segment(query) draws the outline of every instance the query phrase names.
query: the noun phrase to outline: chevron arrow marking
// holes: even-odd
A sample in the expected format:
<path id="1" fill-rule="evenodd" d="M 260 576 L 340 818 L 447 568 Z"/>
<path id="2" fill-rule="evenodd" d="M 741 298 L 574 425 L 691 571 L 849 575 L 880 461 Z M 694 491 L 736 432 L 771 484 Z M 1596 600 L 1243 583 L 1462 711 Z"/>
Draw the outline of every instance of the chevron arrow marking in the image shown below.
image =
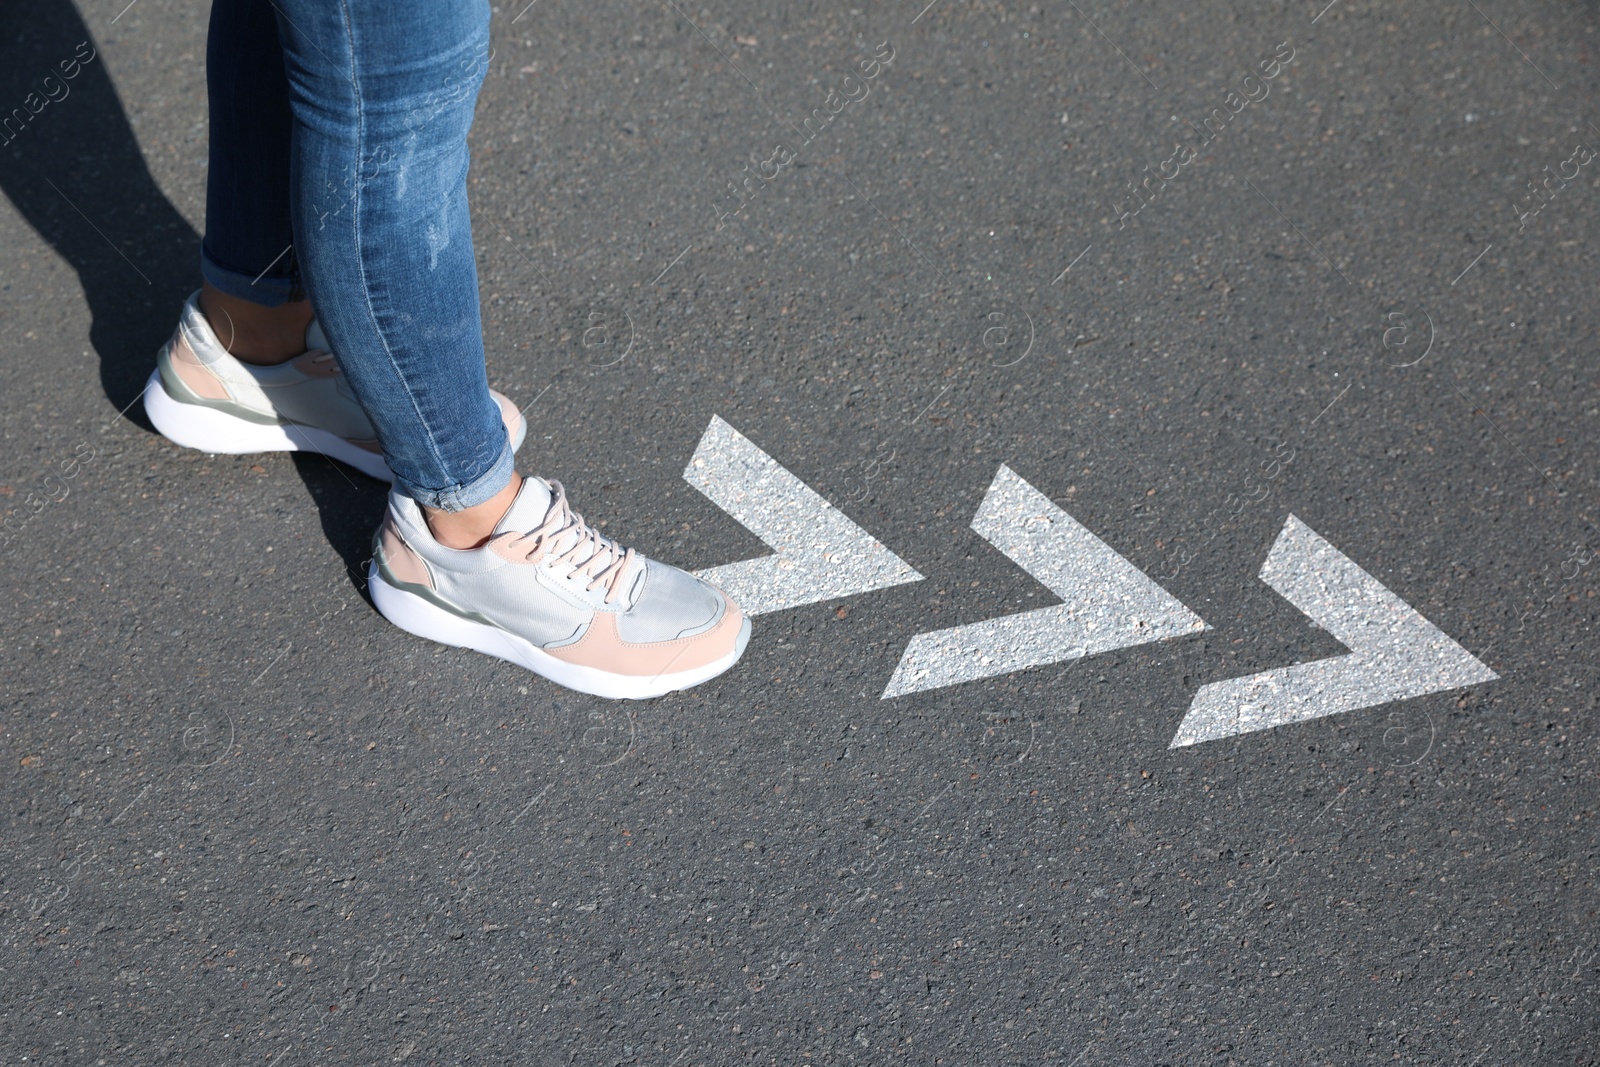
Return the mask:
<path id="1" fill-rule="evenodd" d="M 1291 514 L 1261 569 L 1260 578 L 1352 651 L 1347 654 L 1204 685 L 1196 694 L 1170 746 L 1176 748 L 1497 679 L 1498 675 L 1301 521 Z"/>
<path id="2" fill-rule="evenodd" d="M 1062 600 L 1061 604 L 918 635 L 911 640 L 883 694 L 884 699 L 1206 630 L 1206 623 L 1008 467 L 1001 465 L 970 526 Z"/>
<path id="3" fill-rule="evenodd" d="M 923 576 L 717 415 L 713 416 L 684 472 L 684 479 L 774 549 L 777 553 L 701 570 L 698 576 L 721 587 L 751 616 L 922 580 Z"/>

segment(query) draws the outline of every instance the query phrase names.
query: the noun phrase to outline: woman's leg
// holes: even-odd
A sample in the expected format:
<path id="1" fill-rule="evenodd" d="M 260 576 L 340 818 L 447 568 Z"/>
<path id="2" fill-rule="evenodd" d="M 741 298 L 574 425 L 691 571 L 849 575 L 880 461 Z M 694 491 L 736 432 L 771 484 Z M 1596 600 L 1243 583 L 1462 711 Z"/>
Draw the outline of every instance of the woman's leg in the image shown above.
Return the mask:
<path id="1" fill-rule="evenodd" d="M 499 656 L 581 691 L 616 697 L 649 697 L 700 683 L 732 667 L 748 642 L 750 623 L 721 591 L 683 571 L 646 559 L 603 535 L 572 510 L 559 483 L 517 478 L 505 424 L 487 386 L 466 186 L 468 129 L 488 58 L 488 0 L 274 0 L 287 66 L 293 122 L 291 209 L 300 269 L 329 342 L 379 437 L 396 482 L 368 571 L 373 603 L 391 622 L 421 636 Z"/>
<path id="2" fill-rule="evenodd" d="M 304 352 L 306 329 L 312 317 L 311 305 L 296 286 L 290 204 L 291 113 L 276 19 L 270 0 L 213 0 L 207 46 L 210 163 L 207 178 L 206 233 L 202 248 L 203 285 L 199 304 L 224 347 L 237 358 L 252 363 L 279 362 Z"/>
<path id="3" fill-rule="evenodd" d="M 383 433 L 411 472 L 410 486 L 442 487 L 442 503 L 460 506 L 452 490 L 493 472 L 504 443 L 520 444 L 526 423 L 508 398 L 486 392 L 469 247 L 465 279 L 454 260 L 439 271 L 445 291 L 470 294 L 472 332 L 459 343 L 442 340 L 430 315 L 400 337 L 377 335 L 347 313 L 351 296 L 378 297 L 369 307 L 417 308 L 417 279 L 374 259 L 371 271 L 363 260 L 372 244 L 428 237 L 402 224 L 398 233 L 363 200 L 363 184 L 372 179 L 380 204 L 394 191 L 380 188 L 385 168 L 362 173 L 360 144 L 369 132 L 381 149 L 376 159 L 400 158 L 396 149 L 423 139 L 405 133 L 444 112 L 437 92 L 426 107 L 406 103 L 398 138 L 377 118 L 394 105 L 389 93 L 458 86 L 465 70 L 437 71 L 410 62 L 365 27 L 374 17 L 346 18 L 335 0 L 214 0 L 208 44 L 211 150 L 201 290 L 180 312 L 178 328 L 159 354 L 145 393 L 145 411 L 157 429 L 175 443 L 213 453 L 312 451 L 333 457 L 384 481 L 395 479 L 366 403 L 385 419 Z M 354 374 L 341 374 L 344 355 L 314 323 L 298 266 L 309 244 L 322 270 L 321 302 L 339 312 L 337 331 L 349 344 Z M 465 116 L 435 147 L 463 162 L 475 80 L 448 100 L 466 99 Z M 401 377 L 402 396 L 371 365 L 374 352 L 422 367 L 420 385 Z M 306 158 L 321 168 L 315 181 L 302 182 L 295 171 L 297 128 L 305 128 Z M 477 370 L 453 377 L 431 375 L 420 351 Z M 388 63 L 398 76 L 364 87 L 355 75 Z M 419 434 L 415 426 L 453 425 L 459 415 L 463 432 L 456 436 Z M 285 39 L 293 25 L 317 32 L 298 40 L 306 55 L 297 57 Z M 496 424 L 479 440 L 478 417 L 485 403 L 495 412 Z M 291 104 L 290 65 L 300 73 L 299 115 Z M 460 450 L 469 439 L 491 462 L 475 464 Z M 297 214 L 296 187 L 314 194 Z M 351 259 L 350 238 L 371 237 Z M 295 2 L 308 10 L 286 14 L 280 6 Z M 361 396 L 351 384 L 358 378 L 367 384 Z"/>
<path id="4" fill-rule="evenodd" d="M 292 116 L 290 213 L 299 273 L 345 376 L 372 422 L 400 490 L 422 505 L 443 512 L 459 512 L 497 499 L 515 479 L 512 450 L 501 412 L 488 391 L 466 184 L 468 131 L 488 58 L 488 0 L 275 0 Z"/>

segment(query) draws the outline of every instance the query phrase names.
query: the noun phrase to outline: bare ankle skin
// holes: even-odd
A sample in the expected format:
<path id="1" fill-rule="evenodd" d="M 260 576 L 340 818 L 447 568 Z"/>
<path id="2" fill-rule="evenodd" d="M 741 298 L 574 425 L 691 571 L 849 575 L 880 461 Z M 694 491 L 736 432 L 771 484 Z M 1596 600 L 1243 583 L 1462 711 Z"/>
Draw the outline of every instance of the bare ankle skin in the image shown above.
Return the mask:
<path id="1" fill-rule="evenodd" d="M 219 340 L 230 354 L 241 361 L 257 365 L 271 365 L 285 362 L 305 352 L 305 333 L 314 316 L 310 301 L 303 301 L 270 307 L 252 303 L 224 293 L 205 281 L 202 285 L 199 301 L 200 308 Z"/>
<path id="2" fill-rule="evenodd" d="M 514 472 L 507 487 L 482 504 L 456 512 L 448 512 L 424 506 L 422 510 L 433 536 L 440 544 L 453 549 L 466 550 L 481 547 L 489 538 L 495 527 L 509 510 L 521 487 L 522 477 Z"/>

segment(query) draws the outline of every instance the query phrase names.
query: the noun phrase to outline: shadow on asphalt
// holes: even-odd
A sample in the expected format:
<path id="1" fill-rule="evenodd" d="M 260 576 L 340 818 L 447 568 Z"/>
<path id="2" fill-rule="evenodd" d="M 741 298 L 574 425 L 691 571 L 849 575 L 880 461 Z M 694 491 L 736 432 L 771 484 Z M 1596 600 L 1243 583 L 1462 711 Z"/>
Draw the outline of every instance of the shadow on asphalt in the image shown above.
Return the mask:
<path id="1" fill-rule="evenodd" d="M 178 308 L 198 284 L 200 237 L 154 180 L 88 28 L 69 0 L 0 1 L 0 130 L 0 189 L 43 240 L 76 271 L 92 316 L 90 341 L 100 361 L 100 380 L 112 414 L 126 409 L 126 418 L 150 433 L 155 432 L 136 400 L 153 366 L 155 354 L 171 333 Z M 346 564 L 356 588 L 364 593 L 371 532 L 381 516 L 387 489 L 381 483 L 320 457 L 295 455 L 295 467 L 317 507 L 325 536 Z M 206 101 L 196 98 L 194 108 L 204 110 Z"/>
<path id="2" fill-rule="evenodd" d="M 135 401 L 152 366 L 155 352 L 171 332 L 175 311 L 197 283 L 199 236 L 165 196 L 150 173 L 90 33 L 74 6 L 66 0 L 43 0 L 25 5 L 12 0 L 0 4 L 6 31 L 0 42 L 0 118 L 14 118 L 14 107 L 28 117 L 25 123 L 12 122 L 3 132 L 9 142 L 0 147 L 0 189 L 44 241 L 76 271 L 92 313 L 91 342 L 100 360 L 100 381 L 114 413 L 132 404 L 127 416 L 151 429 Z"/>
<path id="3" fill-rule="evenodd" d="M 292 458 L 296 469 L 318 510 L 324 536 L 343 561 L 354 588 L 370 602 L 366 589 L 367 565 L 372 555 L 371 548 L 373 533 L 383 516 L 388 493 L 387 485 L 330 459 L 314 454 L 293 453 Z"/>

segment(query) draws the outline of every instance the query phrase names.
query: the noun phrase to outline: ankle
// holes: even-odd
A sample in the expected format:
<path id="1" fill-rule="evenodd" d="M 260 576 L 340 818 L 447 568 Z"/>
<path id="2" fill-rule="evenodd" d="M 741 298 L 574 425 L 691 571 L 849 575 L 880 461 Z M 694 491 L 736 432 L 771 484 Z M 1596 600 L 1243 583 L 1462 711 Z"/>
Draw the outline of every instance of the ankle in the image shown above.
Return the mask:
<path id="1" fill-rule="evenodd" d="M 496 526 L 511 508 L 521 487 L 521 476 L 514 472 L 508 485 L 487 502 L 456 512 L 450 512 L 423 506 L 422 511 L 430 531 L 437 542 L 446 547 L 459 550 L 468 550 L 480 547 L 491 537 Z"/>
<path id="2" fill-rule="evenodd" d="M 243 362 L 258 365 L 270 365 L 284 362 L 306 352 L 305 333 L 315 315 L 308 300 L 269 307 L 249 302 L 222 292 L 207 283 L 203 283 L 199 299 L 200 309 L 224 349 Z"/>

